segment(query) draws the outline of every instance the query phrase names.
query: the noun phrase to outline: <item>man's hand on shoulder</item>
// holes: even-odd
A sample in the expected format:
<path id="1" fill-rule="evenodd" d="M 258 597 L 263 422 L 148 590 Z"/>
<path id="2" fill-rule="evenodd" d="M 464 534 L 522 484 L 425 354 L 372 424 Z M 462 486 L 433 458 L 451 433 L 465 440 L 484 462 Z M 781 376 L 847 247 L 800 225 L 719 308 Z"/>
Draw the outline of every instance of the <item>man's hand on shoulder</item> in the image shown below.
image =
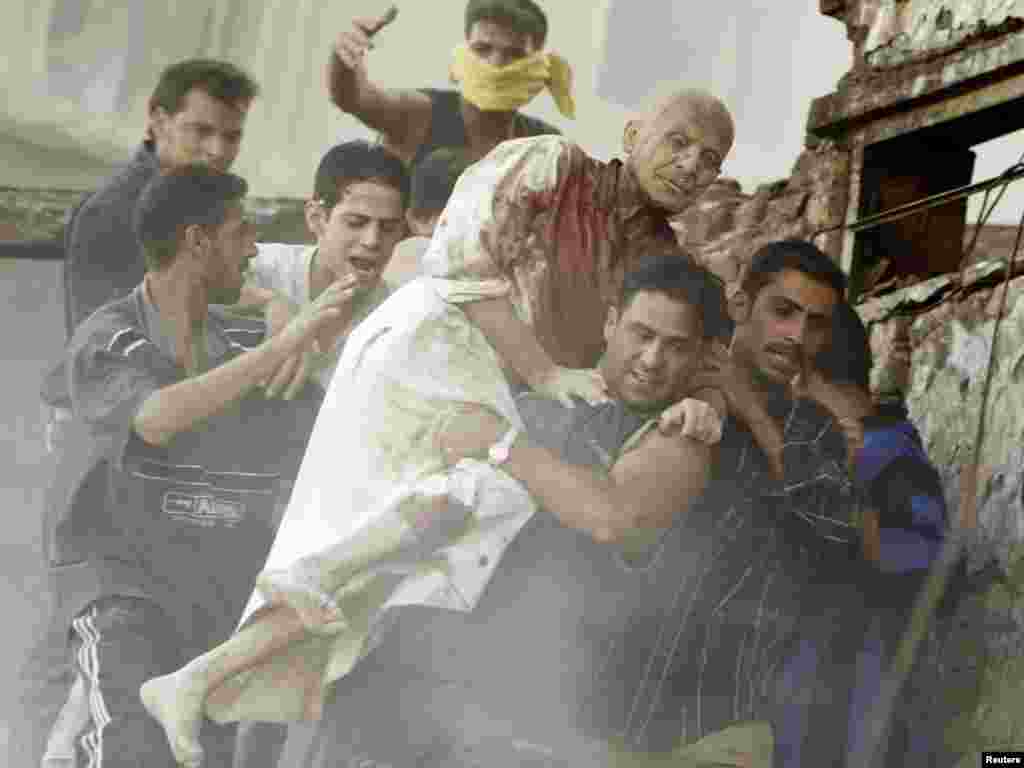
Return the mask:
<path id="1" fill-rule="evenodd" d="M 722 407 L 723 402 L 728 411 L 742 421 L 747 421 L 752 413 L 760 408 L 760 399 L 747 372 L 740 367 L 723 344 L 715 341 L 705 353 L 701 368 L 691 381 L 691 392 L 698 392 L 702 390 L 716 390 L 721 394 L 721 398 L 707 398 L 708 403 L 715 407 L 716 411 Z M 703 392 L 700 399 L 705 400 Z M 723 418 L 727 414 L 719 413 Z"/>
<path id="2" fill-rule="evenodd" d="M 802 372 L 795 377 L 790 385 L 793 399 L 809 399 L 816 402 L 828 411 L 839 421 L 859 420 L 872 413 L 873 407 L 869 393 L 852 383 L 830 381 L 818 370 L 808 363 Z"/>
<path id="3" fill-rule="evenodd" d="M 703 400 L 687 397 L 665 410 L 659 418 L 658 429 L 664 435 L 678 434 L 682 437 L 687 437 L 709 445 L 717 444 L 721 440 L 722 434 L 723 417 L 714 406 Z M 708 390 L 708 392 L 717 392 L 717 390 Z"/>

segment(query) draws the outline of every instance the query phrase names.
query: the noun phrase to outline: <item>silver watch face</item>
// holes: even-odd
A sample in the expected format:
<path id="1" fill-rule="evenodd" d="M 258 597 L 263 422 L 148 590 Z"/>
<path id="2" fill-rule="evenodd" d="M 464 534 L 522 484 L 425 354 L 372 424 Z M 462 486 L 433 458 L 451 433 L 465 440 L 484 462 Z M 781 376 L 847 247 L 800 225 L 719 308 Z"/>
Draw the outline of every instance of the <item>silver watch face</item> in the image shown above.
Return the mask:
<path id="1" fill-rule="evenodd" d="M 498 442 L 491 446 L 488 452 L 488 460 L 491 465 L 498 466 L 508 460 L 510 453 L 511 445 L 514 441 L 518 430 L 513 428 L 508 431 Z"/>
<path id="2" fill-rule="evenodd" d="M 509 452 L 508 447 L 502 441 L 492 446 L 489 450 L 488 455 L 489 463 L 496 466 L 501 464 L 507 460 Z"/>

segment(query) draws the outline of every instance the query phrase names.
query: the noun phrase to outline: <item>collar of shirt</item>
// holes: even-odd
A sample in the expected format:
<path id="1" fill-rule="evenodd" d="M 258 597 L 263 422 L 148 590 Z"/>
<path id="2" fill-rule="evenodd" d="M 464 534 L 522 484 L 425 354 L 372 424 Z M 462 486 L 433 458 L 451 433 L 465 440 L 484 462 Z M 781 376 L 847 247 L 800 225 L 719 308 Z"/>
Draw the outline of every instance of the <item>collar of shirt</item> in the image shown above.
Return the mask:
<path id="1" fill-rule="evenodd" d="M 144 281 L 135 289 L 135 298 L 144 327 L 143 329 L 147 337 L 164 356 L 172 360 L 177 359 L 174 335 L 162 320 L 157 308 L 150 298 L 146 282 Z M 213 367 L 226 357 L 230 348 L 230 344 L 216 316 L 208 313 L 206 326 L 207 332 L 207 359 L 209 366 Z"/>
<path id="2" fill-rule="evenodd" d="M 155 142 L 151 140 L 144 140 L 137 149 L 133 158 L 133 162 L 139 164 L 148 166 L 154 169 L 158 169 L 159 165 L 156 150 Z"/>
<path id="3" fill-rule="evenodd" d="M 636 178 L 623 161 L 616 159 L 609 164 L 609 170 L 614 171 L 614 193 L 615 207 L 622 221 L 628 221 L 641 214 L 650 214 L 651 210 L 646 202 L 644 194 Z"/>
<path id="4" fill-rule="evenodd" d="M 638 181 L 622 160 L 614 159 L 606 165 L 599 181 L 596 196 L 602 207 L 614 210 L 616 219 L 621 223 L 623 235 L 627 241 L 640 240 L 645 236 L 659 232 L 674 242 L 675 236 L 668 224 L 665 213 L 650 206 Z"/>

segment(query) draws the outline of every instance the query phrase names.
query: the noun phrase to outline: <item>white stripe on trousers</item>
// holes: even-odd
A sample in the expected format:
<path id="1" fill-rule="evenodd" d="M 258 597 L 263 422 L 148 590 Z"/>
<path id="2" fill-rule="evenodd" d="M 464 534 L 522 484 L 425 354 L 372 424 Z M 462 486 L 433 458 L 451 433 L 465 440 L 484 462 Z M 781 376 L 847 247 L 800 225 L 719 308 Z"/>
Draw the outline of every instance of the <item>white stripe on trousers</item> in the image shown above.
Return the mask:
<path id="1" fill-rule="evenodd" d="M 87 684 L 90 715 L 92 725 L 81 738 L 80 742 L 88 757 L 87 768 L 103 768 L 103 730 L 111 721 L 100 685 L 99 652 L 100 634 L 94 623 L 97 612 L 96 607 L 92 606 L 87 613 L 73 620 L 72 625 L 81 640 L 81 645 L 77 653 L 77 665 Z"/>

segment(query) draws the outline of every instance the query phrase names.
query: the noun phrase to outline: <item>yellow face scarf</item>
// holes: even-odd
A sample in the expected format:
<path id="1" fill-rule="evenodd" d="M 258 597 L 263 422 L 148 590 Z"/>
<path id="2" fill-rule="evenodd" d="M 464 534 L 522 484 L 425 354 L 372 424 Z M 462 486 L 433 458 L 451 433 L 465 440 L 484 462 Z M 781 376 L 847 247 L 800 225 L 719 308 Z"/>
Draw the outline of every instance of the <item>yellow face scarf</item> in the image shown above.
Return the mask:
<path id="1" fill-rule="evenodd" d="M 499 68 L 480 58 L 464 43 L 455 48 L 451 72 L 452 80 L 460 84 L 463 97 L 469 102 L 483 111 L 512 111 L 522 107 L 547 86 L 560 112 L 567 117 L 575 118 L 575 106 L 572 94 L 572 71 L 567 61 L 556 54 L 537 52 Z"/>

